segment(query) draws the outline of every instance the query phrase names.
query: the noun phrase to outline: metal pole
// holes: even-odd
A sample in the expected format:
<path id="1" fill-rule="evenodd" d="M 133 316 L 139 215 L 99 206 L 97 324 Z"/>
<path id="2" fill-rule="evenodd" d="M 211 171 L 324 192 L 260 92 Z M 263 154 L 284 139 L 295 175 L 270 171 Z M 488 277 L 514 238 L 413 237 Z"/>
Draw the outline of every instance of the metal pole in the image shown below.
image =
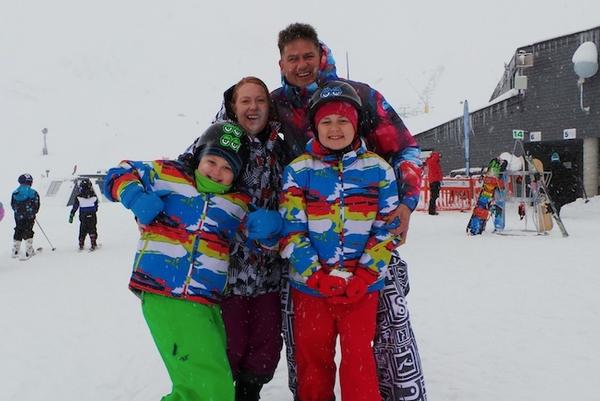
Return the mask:
<path id="1" fill-rule="evenodd" d="M 38 226 L 42 232 L 42 233 L 45 237 L 51 247 L 51 250 L 54 251 L 56 249 L 51 242 L 40 224 L 37 219 L 35 221 Z"/>

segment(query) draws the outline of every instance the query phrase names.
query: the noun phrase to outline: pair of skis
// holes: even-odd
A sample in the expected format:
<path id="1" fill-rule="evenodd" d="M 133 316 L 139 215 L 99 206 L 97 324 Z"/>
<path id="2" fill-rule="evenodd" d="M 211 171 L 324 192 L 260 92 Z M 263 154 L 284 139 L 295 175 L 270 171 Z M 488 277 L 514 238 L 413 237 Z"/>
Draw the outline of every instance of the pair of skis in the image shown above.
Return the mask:
<path id="1" fill-rule="evenodd" d="M 549 191 L 543 178 L 543 171 L 539 171 L 534 162 L 533 161 L 533 157 L 529 154 L 525 154 L 525 160 L 527 161 L 531 183 L 535 183 L 541 186 L 545 196 L 546 200 L 550 206 L 550 212 L 552 216 L 556 222 L 560 230 L 563 237 L 568 237 L 569 235 L 558 213 L 554 202 L 549 195 Z"/>

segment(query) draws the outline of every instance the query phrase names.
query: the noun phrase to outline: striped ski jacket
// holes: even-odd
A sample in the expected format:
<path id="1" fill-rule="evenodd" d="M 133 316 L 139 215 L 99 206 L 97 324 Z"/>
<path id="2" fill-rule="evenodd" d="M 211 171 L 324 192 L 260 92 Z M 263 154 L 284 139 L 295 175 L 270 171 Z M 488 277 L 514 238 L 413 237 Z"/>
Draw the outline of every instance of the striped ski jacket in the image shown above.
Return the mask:
<path id="1" fill-rule="evenodd" d="M 151 162 L 123 161 L 119 166 L 108 171 L 103 191 L 111 201 L 120 201 L 128 191 L 136 191 L 136 186 L 160 196 L 164 203 L 164 209 L 152 223 L 142 228 L 129 285 L 134 292 L 144 291 L 201 303 L 213 303 L 218 302 L 225 288 L 231 243 L 247 213 L 248 196 L 240 193 L 217 194 L 199 193 L 191 176 L 186 173 L 180 162 L 160 160 Z"/>
<path id="2" fill-rule="evenodd" d="M 294 160 L 285 168 L 283 176 L 283 191 L 280 201 L 280 211 L 285 221 L 280 247 L 282 256 L 290 259 L 290 278 L 292 286 L 311 295 L 320 296 L 317 292 L 306 286 L 307 279 L 319 269 L 353 271 L 357 268 L 368 269 L 378 274 L 379 279 L 369 287 L 369 292 L 383 288 L 383 280 L 392 252 L 398 244 L 397 238 L 389 231 L 391 227 L 384 222 L 385 216 L 395 209 L 399 203 L 395 176 L 392 167 L 376 154 L 366 150 L 364 142 L 356 149 L 342 155 L 324 154 L 323 149 L 314 139 L 307 144 L 307 152 Z"/>

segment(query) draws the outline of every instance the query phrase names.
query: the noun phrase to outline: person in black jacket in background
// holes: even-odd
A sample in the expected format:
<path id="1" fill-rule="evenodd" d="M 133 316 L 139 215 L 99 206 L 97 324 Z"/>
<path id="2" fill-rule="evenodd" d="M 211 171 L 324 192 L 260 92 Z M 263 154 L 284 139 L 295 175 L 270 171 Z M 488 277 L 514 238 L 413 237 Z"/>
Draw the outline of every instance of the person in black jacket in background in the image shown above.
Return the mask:
<path id="1" fill-rule="evenodd" d="M 86 236 L 89 234 L 91 243 L 90 251 L 97 249 L 97 221 L 98 199 L 93 189 L 91 181 L 87 178 L 83 178 L 79 184 L 78 194 L 75 199 L 69 218 L 69 223 L 72 223 L 75 213 L 79 208 L 79 219 L 80 223 L 79 236 L 79 250 L 83 250 Z"/>
<path id="2" fill-rule="evenodd" d="M 25 257 L 29 258 L 35 254 L 33 246 L 33 238 L 34 234 L 33 227 L 36 215 L 40 207 L 40 199 L 37 191 L 32 188 L 33 179 L 30 174 L 21 174 L 18 178 L 19 187 L 12 193 L 11 200 L 11 206 L 14 212 L 15 223 L 14 236 L 14 242 L 12 252 L 12 258 L 18 257 L 22 241 L 26 241 L 26 252 Z"/>

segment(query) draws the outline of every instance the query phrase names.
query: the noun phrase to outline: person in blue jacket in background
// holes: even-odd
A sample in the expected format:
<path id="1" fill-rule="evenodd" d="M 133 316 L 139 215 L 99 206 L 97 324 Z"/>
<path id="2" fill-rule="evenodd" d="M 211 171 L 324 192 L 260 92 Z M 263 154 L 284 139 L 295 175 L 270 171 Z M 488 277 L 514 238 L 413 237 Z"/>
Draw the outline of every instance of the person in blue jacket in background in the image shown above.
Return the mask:
<path id="1" fill-rule="evenodd" d="M 19 176 L 18 179 L 19 187 L 13 191 L 11 199 L 11 206 L 14 212 L 15 223 L 14 234 L 13 238 L 14 242 L 12 252 L 12 257 L 15 258 L 19 256 L 22 241 L 26 242 L 25 257 L 29 258 L 35 254 L 33 246 L 33 238 L 34 234 L 33 227 L 35 223 L 35 219 L 40 207 L 40 199 L 37 191 L 32 188 L 33 179 L 31 175 L 26 173 Z"/>

